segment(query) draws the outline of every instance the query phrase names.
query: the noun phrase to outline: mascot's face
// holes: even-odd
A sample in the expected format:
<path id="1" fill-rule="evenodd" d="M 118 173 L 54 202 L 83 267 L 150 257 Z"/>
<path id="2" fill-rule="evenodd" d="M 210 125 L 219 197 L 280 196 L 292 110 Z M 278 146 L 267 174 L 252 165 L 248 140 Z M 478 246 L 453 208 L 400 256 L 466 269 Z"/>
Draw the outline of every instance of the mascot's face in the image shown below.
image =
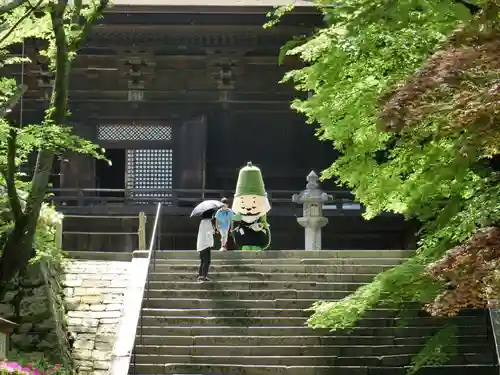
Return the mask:
<path id="1" fill-rule="evenodd" d="M 266 214 L 270 211 L 271 207 L 267 197 L 263 196 L 251 195 L 244 195 L 242 196 L 234 197 L 232 208 L 232 210 L 236 213 L 246 217 L 252 217 L 254 218 L 262 216 Z"/>

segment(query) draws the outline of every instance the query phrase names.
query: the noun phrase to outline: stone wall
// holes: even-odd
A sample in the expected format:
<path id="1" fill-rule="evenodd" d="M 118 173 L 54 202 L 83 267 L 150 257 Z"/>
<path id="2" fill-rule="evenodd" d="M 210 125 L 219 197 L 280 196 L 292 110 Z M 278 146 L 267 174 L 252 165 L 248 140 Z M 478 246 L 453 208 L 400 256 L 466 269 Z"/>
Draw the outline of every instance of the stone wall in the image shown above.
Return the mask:
<path id="1" fill-rule="evenodd" d="M 127 288 L 129 272 L 131 261 L 78 260 L 71 260 L 65 264 L 65 274 L 63 282 L 69 330 L 75 339 L 73 346 L 73 357 L 79 375 L 106 375 L 109 368 L 111 355 L 119 323 L 123 313 L 124 294 Z"/>
<path id="2" fill-rule="evenodd" d="M 67 334 L 62 296 L 62 287 L 60 281 L 61 269 L 50 263 L 42 261 L 36 264 L 28 266 L 20 275 L 14 279 L 1 301 L 0 306 L 0 316 L 13 321 L 19 324 L 18 328 L 14 331 L 11 337 L 11 349 L 18 352 L 29 353 L 33 356 L 38 354 L 53 363 L 60 363 L 71 367 L 70 347 Z"/>

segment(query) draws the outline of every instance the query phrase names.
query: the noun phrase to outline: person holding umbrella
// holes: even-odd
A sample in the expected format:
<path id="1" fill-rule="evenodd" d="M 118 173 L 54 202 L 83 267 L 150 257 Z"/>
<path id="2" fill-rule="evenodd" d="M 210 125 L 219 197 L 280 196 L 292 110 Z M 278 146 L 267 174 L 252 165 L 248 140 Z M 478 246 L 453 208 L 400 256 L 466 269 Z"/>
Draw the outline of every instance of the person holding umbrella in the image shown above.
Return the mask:
<path id="1" fill-rule="evenodd" d="M 198 270 L 198 281 L 211 281 L 208 277 L 208 273 L 211 260 L 211 251 L 214 246 L 214 240 L 215 228 L 213 216 L 217 209 L 225 205 L 222 202 L 214 200 L 207 200 L 196 206 L 190 216 L 191 217 L 201 216 L 201 220 L 199 225 L 197 237 L 197 249 L 200 259 L 200 264 Z"/>
<path id="2" fill-rule="evenodd" d="M 222 207 L 218 209 L 214 216 L 216 225 L 216 228 L 220 235 L 221 239 L 221 246 L 220 251 L 227 251 L 227 241 L 229 236 L 229 232 L 232 231 L 234 214 L 232 210 L 228 206 L 229 202 L 227 198 L 222 198 L 220 203 L 224 203 Z"/>

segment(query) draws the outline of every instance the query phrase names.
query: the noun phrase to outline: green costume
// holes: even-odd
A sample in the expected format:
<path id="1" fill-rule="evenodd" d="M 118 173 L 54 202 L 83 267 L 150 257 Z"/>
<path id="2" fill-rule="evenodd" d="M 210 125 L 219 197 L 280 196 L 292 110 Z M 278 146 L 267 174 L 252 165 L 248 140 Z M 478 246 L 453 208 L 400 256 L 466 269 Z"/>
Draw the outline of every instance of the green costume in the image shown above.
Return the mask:
<path id="1" fill-rule="evenodd" d="M 265 189 L 261 171 L 258 167 L 254 166 L 249 162 L 239 173 L 232 209 L 236 216 L 234 217 L 235 225 L 232 233 L 235 244 L 242 250 L 248 250 L 259 251 L 269 248 L 271 238 L 270 227 L 267 222 L 266 215 L 271 209 Z"/>

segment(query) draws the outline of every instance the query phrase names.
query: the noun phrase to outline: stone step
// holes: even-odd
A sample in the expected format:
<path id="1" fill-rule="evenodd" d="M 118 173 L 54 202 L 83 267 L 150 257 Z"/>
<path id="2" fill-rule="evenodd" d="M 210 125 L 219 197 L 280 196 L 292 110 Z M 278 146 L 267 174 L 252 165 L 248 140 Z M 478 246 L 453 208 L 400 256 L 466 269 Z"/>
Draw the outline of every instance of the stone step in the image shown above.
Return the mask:
<path id="1" fill-rule="evenodd" d="M 277 356 L 334 356 L 351 357 L 409 355 L 413 355 L 417 353 L 422 349 L 422 345 L 354 345 L 350 346 L 342 345 L 327 345 L 291 346 L 289 342 L 282 345 L 268 346 L 269 345 L 241 346 L 228 345 L 200 346 L 187 345 L 183 346 L 151 345 L 136 345 L 134 350 L 137 355 L 173 355 L 216 356 L 223 353 L 227 356 L 264 356 L 268 355 Z M 466 344 L 456 346 L 457 353 L 486 353 L 491 354 L 491 347 L 485 344 L 481 345 Z"/>
<path id="2" fill-rule="evenodd" d="M 333 355 L 311 356 L 304 355 L 300 356 L 289 355 L 289 356 L 272 355 L 262 356 L 247 356 L 223 355 L 220 354 L 215 356 L 203 355 L 183 355 L 151 354 L 137 354 L 135 357 L 135 363 L 161 364 L 176 363 L 188 363 L 193 364 L 197 363 L 210 364 L 258 365 L 311 366 L 355 366 L 386 367 L 407 366 L 411 364 L 412 355 L 408 354 L 375 356 L 364 356 L 338 357 Z M 491 354 L 466 353 L 450 359 L 449 364 L 485 364 L 492 363 L 493 359 Z"/>
<path id="3" fill-rule="evenodd" d="M 222 281 L 266 281 L 270 280 L 275 281 L 282 281 L 286 282 L 295 281 L 335 282 L 351 282 L 366 283 L 371 282 L 377 273 L 370 273 L 366 274 L 360 273 L 331 273 L 327 272 L 321 273 L 298 273 L 282 272 L 284 273 L 238 271 L 234 270 L 226 272 L 216 272 L 210 269 L 210 277 L 214 283 Z M 150 281 L 195 281 L 198 274 L 197 269 L 193 268 L 191 272 L 179 272 L 175 273 L 169 272 L 159 272 L 157 271 L 150 273 Z"/>
<path id="4" fill-rule="evenodd" d="M 143 301 L 143 308 L 176 309 L 210 309 L 215 308 L 219 309 L 223 308 L 242 309 L 252 308 L 263 309 L 287 309 L 291 308 L 302 309 L 308 309 L 319 299 L 303 299 L 277 298 L 273 300 L 241 300 L 226 298 L 216 299 L 198 298 L 200 299 L 186 298 L 147 298 L 147 295 Z M 416 306 L 411 309 L 416 310 Z M 384 302 L 380 301 L 381 305 Z"/>
<path id="5" fill-rule="evenodd" d="M 151 316 L 181 316 L 204 317 L 218 316 L 222 317 L 227 316 L 236 316 L 259 317 L 263 316 L 272 317 L 278 317 L 282 316 L 289 317 L 310 317 L 311 312 L 301 309 L 277 309 L 269 308 L 271 309 L 245 308 L 231 308 L 191 309 L 181 309 L 159 308 L 142 308 L 142 317 Z"/>
<path id="6" fill-rule="evenodd" d="M 212 336 L 216 335 L 225 336 L 239 336 L 243 335 L 254 336 L 286 336 L 309 335 L 328 335 L 328 330 L 324 329 L 313 329 L 303 326 L 252 326 L 248 327 L 228 326 L 143 326 L 138 328 L 137 335 L 189 336 Z M 401 337 L 420 336 L 429 336 L 433 334 L 443 327 L 443 325 L 438 326 L 410 327 L 357 327 L 344 331 L 336 331 L 334 336 L 347 336 L 351 335 L 364 336 L 397 336 Z M 457 327 L 461 335 L 486 335 L 488 328 L 482 324 L 477 326 Z"/>
<path id="7" fill-rule="evenodd" d="M 294 299 L 315 299 L 338 300 L 352 293 L 348 291 L 322 290 L 289 290 L 285 289 L 275 290 L 188 290 L 153 290 L 146 291 L 146 298 L 191 298 L 195 299 L 202 298 L 214 299 L 231 298 L 241 300 L 273 300 L 277 298 Z"/>
<path id="8" fill-rule="evenodd" d="M 282 263 L 273 265 L 263 264 L 241 264 L 235 265 L 221 265 L 215 264 L 210 266 L 210 274 L 216 274 L 220 272 L 248 272 L 271 273 L 304 273 L 308 274 L 315 273 L 340 273 L 363 274 L 377 274 L 394 266 L 390 264 L 360 265 L 308 265 L 290 264 Z M 198 264 L 185 265 L 179 264 L 159 263 L 154 267 L 154 272 L 171 273 L 179 273 L 192 272 L 194 275 L 198 270 Z"/>
<path id="9" fill-rule="evenodd" d="M 145 298 L 143 302 L 143 308 L 169 308 L 180 309 L 203 308 L 252 308 L 285 308 L 299 308 L 303 309 L 311 307 L 313 303 L 317 302 L 317 299 L 304 299 L 300 300 L 296 299 L 279 299 L 279 298 L 272 300 L 245 300 L 223 299 L 209 299 L 201 298 L 197 299 L 189 298 Z"/>
<path id="10" fill-rule="evenodd" d="M 313 336 L 309 330 L 308 334 L 304 334 L 299 336 L 281 335 L 271 336 L 267 335 L 263 336 L 249 336 L 245 335 L 223 336 L 218 335 L 208 336 L 194 336 L 190 335 L 178 336 L 173 335 L 168 337 L 168 343 L 175 343 L 175 345 L 188 346 L 230 346 L 234 347 L 251 346 L 267 346 L 288 345 L 292 344 L 300 346 L 314 346 L 318 345 L 331 346 L 341 346 L 347 349 L 361 346 L 370 347 L 380 347 L 419 346 L 421 347 L 427 343 L 429 337 L 423 336 L 411 337 L 381 336 L 359 336 L 355 334 L 348 336 L 336 336 L 334 333 L 326 335 L 322 335 L 317 332 Z M 137 332 L 136 345 L 159 346 L 165 345 L 166 339 L 164 336 L 156 334 L 147 334 L 143 331 L 142 337 L 140 327 Z M 462 345 L 489 345 L 488 334 L 475 333 L 471 335 L 457 335 L 457 341 Z"/>
<path id="11" fill-rule="evenodd" d="M 120 252 L 90 251 L 68 251 L 67 253 L 69 258 L 76 260 L 88 260 L 111 261 L 120 261 L 129 262 L 132 260 L 133 254 L 132 252 Z"/>
<path id="12" fill-rule="evenodd" d="M 270 317 L 240 317 L 236 316 L 224 317 L 204 317 L 182 316 L 177 317 L 165 316 L 148 316 L 143 314 L 141 321 L 143 325 L 148 326 L 160 325 L 161 326 L 200 326 L 207 325 L 212 326 L 216 325 L 241 327 L 270 326 L 278 327 L 285 326 L 302 326 L 306 324 L 306 318 L 302 317 L 288 317 L 284 316 Z M 408 326 L 415 327 L 438 326 L 445 323 L 460 326 L 479 326 L 487 323 L 484 319 L 473 317 L 455 317 L 447 319 L 443 319 L 431 317 L 420 317 L 416 318 L 395 319 L 373 318 L 365 318 L 358 321 L 356 327 L 369 327 L 384 328 Z"/>
<path id="13" fill-rule="evenodd" d="M 481 375 L 496 375 L 495 366 L 480 366 L 480 364 L 496 363 L 495 354 L 492 348 L 487 314 L 476 311 L 446 320 L 430 317 L 410 304 L 403 318 L 398 310 L 390 308 L 379 308 L 367 313 L 355 328 L 330 332 L 325 329 L 314 330 L 305 326 L 309 311 L 303 311 L 319 299 L 340 299 L 371 280 L 375 275 L 402 262 L 412 251 L 362 251 L 315 251 L 213 252 L 210 273 L 213 282 L 199 283 L 195 280 L 199 261 L 197 251 L 160 251 L 154 254 L 156 259 L 151 269 L 138 329 L 131 369 L 137 374 L 258 375 L 282 374 L 297 375 L 405 375 L 412 358 L 427 342 L 430 336 L 449 323 L 458 326 L 459 355 L 452 363 L 461 365 L 426 369 L 421 375 L 469 375 L 473 371 L 479 371 Z M 468 366 L 471 362 L 478 366 Z"/>
<path id="14" fill-rule="evenodd" d="M 307 318 L 299 317 L 256 317 L 252 318 L 246 317 L 191 317 L 187 316 L 181 317 L 142 316 L 142 321 L 145 326 L 153 326 L 157 325 L 162 326 L 201 326 L 205 324 L 212 326 L 216 325 L 240 327 L 269 326 L 279 327 L 284 326 L 305 326 Z"/>
<path id="15" fill-rule="evenodd" d="M 316 258 L 374 258 L 378 259 L 383 258 L 408 258 L 416 252 L 413 250 L 325 250 L 315 251 L 293 250 L 267 250 L 262 252 L 246 251 L 228 251 L 224 252 L 216 251 L 212 252 L 212 259 L 277 259 L 300 258 L 305 258 L 309 259 Z M 157 250 L 153 255 L 153 259 L 198 259 L 197 251 L 193 250 Z"/>
<path id="16" fill-rule="evenodd" d="M 271 366 L 237 365 L 199 364 L 171 363 L 169 364 L 137 364 L 132 366 L 130 373 L 145 374 L 177 374 L 232 375 L 274 375 L 278 374 L 293 375 L 402 375 L 406 375 L 408 368 L 400 367 L 377 367 L 355 366 Z M 420 373 L 427 375 L 444 375 L 448 374 L 459 375 L 470 375 L 475 373 L 482 375 L 498 375 L 498 370 L 496 365 L 456 365 L 452 366 L 426 367 L 422 369 Z"/>
<path id="17" fill-rule="evenodd" d="M 401 263 L 407 259 L 405 258 L 396 257 L 394 258 L 341 258 L 333 257 L 309 258 L 305 257 L 289 258 L 284 259 L 276 258 L 243 258 L 239 259 L 235 258 L 216 258 L 211 260 L 213 265 L 237 265 L 241 264 L 250 265 L 273 265 L 285 263 L 287 264 L 304 265 L 375 265 L 379 264 L 384 265 L 396 265 Z M 199 257 L 188 259 L 170 259 L 168 258 L 155 260 L 155 265 L 162 265 L 166 264 L 179 265 L 186 265 L 199 264 Z"/>
<path id="18" fill-rule="evenodd" d="M 163 289 L 180 290 L 270 290 L 288 289 L 295 290 L 304 290 L 316 288 L 322 290 L 354 291 L 366 283 L 352 282 L 324 282 L 302 281 L 261 281 L 251 280 L 241 281 L 225 280 L 227 281 L 209 282 L 201 283 L 197 281 L 150 281 L 149 286 L 150 290 L 159 290 Z"/>
<path id="19" fill-rule="evenodd" d="M 167 308 L 143 308 L 142 313 L 143 316 L 185 316 L 208 317 L 217 316 L 221 317 L 228 316 L 257 317 L 278 317 L 282 316 L 295 317 L 309 317 L 311 312 L 301 308 L 231 308 L 221 308 L 213 307 L 211 308 L 187 308 L 183 309 Z M 381 308 L 377 308 L 371 310 L 366 313 L 365 318 L 393 318 L 400 319 L 407 318 L 411 319 L 420 317 L 425 318 L 430 318 L 429 314 L 419 308 L 409 308 L 404 311 L 404 316 L 399 309 Z M 486 314 L 482 313 L 478 310 L 465 310 L 459 316 L 467 316 L 480 317 L 489 322 L 489 318 Z"/>

